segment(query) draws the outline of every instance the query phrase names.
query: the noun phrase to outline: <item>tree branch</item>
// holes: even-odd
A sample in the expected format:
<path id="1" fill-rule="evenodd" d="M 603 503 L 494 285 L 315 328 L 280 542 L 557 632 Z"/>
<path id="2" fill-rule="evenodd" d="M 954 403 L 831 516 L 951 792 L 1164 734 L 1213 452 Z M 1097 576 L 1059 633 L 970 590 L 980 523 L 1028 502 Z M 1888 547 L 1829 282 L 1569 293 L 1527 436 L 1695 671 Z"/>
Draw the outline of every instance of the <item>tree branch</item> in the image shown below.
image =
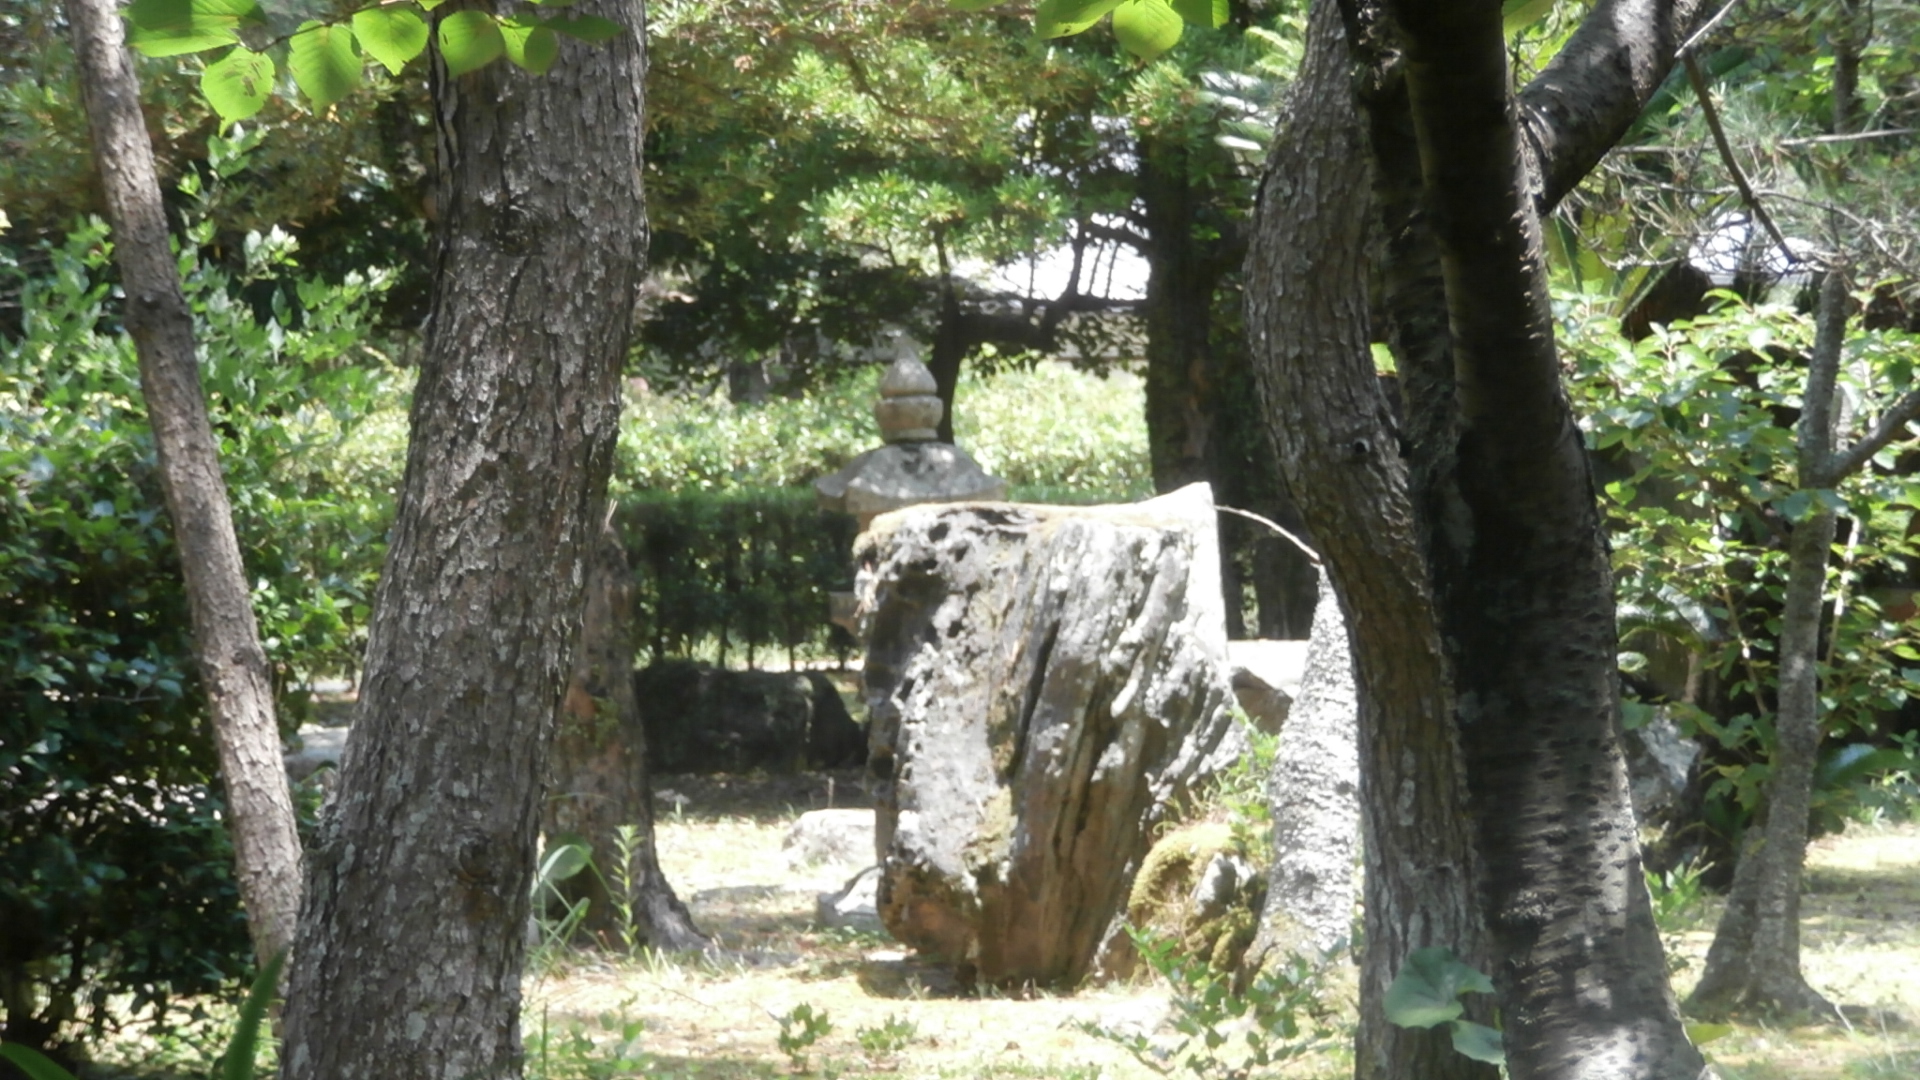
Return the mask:
<path id="1" fill-rule="evenodd" d="M 1687 75 L 1701 106 L 1716 148 L 1741 195 L 1743 201 L 1772 238 L 1790 266 L 1801 262 L 1753 190 L 1734 156 L 1703 74 L 1692 56 L 1683 60 Z"/>
<path id="2" fill-rule="evenodd" d="M 1536 210 L 1543 215 L 1551 211 L 1625 134 L 1670 73 L 1682 39 L 1699 20 L 1706 0 L 1601 0 L 1549 65 L 1517 95 L 1524 140 L 1537 175 Z"/>
<path id="3" fill-rule="evenodd" d="M 1829 477 L 1836 481 L 1853 473 L 1898 436 L 1904 434 L 1906 425 L 1920 415 L 1920 390 L 1910 390 L 1882 415 L 1871 431 L 1832 459 L 1826 470 Z"/>

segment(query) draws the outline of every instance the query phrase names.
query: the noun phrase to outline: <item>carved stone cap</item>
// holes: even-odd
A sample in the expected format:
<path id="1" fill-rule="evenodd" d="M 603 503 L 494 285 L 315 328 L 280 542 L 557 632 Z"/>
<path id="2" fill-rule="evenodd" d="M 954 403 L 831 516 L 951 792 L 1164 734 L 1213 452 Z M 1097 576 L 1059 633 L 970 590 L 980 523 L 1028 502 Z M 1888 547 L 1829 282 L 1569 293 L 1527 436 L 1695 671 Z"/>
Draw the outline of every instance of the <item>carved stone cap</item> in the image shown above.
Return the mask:
<path id="1" fill-rule="evenodd" d="M 888 444 L 935 441 L 938 436 L 938 428 L 945 409 L 937 394 L 937 385 L 929 369 L 914 356 L 902 356 L 889 366 L 879 384 L 880 398 L 873 409 L 884 441 Z"/>

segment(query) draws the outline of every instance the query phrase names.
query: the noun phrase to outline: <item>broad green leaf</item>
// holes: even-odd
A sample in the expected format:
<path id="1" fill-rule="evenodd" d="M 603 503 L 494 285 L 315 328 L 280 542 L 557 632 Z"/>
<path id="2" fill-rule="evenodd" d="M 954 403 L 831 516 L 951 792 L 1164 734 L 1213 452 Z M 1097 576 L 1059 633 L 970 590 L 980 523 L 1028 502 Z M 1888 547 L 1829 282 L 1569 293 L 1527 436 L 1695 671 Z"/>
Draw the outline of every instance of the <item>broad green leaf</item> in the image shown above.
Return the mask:
<path id="1" fill-rule="evenodd" d="M 207 65 L 203 71 L 200 84 L 203 94 L 223 120 L 229 122 L 246 119 L 258 113 L 270 96 L 275 78 L 275 66 L 267 56 L 238 45 L 223 57 Z"/>
<path id="2" fill-rule="evenodd" d="M 536 895 L 541 888 L 549 888 L 581 872 L 591 861 L 589 848 L 583 840 L 570 834 L 547 851 L 537 871 L 534 887 Z"/>
<path id="3" fill-rule="evenodd" d="M 1456 1051 L 1474 1060 L 1500 1066 L 1505 1066 L 1503 1041 L 1501 1032 L 1494 1028 L 1464 1020 L 1455 1020 L 1451 1026 L 1451 1042 Z"/>
<path id="4" fill-rule="evenodd" d="M 255 1051 L 262 1020 L 278 990 L 280 975 L 286 959 L 286 951 L 281 951 L 270 960 L 255 979 L 243 1004 L 227 1051 L 223 1057 L 221 1080 L 251 1080 L 255 1073 Z"/>
<path id="5" fill-rule="evenodd" d="M 1172 0 L 1172 7 L 1187 24 L 1215 28 L 1225 25 L 1230 16 L 1229 0 Z"/>
<path id="6" fill-rule="evenodd" d="M 0 1044 L 0 1057 L 11 1062 L 27 1075 L 30 1080 L 75 1080 L 73 1075 L 38 1051 L 19 1044 Z"/>
<path id="7" fill-rule="evenodd" d="M 1112 27 L 1117 40 L 1128 52 L 1144 60 L 1152 60 L 1173 47 L 1182 35 L 1184 22 L 1166 0 L 1125 0 L 1112 12 Z"/>
<path id="8" fill-rule="evenodd" d="M 424 51 L 430 36 L 426 23 L 413 8 L 407 6 L 387 5 L 365 9 L 355 13 L 352 20 L 352 27 L 362 49 L 394 74 L 399 74 L 407 63 Z"/>
<path id="9" fill-rule="evenodd" d="M 1042 38 L 1069 36 L 1082 32 L 1119 6 L 1122 0 L 1042 0 L 1035 12 L 1035 34 Z"/>
<path id="10" fill-rule="evenodd" d="M 131 25 L 130 44 L 144 55 L 162 57 L 198 52 L 239 42 L 237 31 L 241 25 L 261 21 L 262 17 L 253 0 L 136 0 L 123 12 Z"/>
<path id="11" fill-rule="evenodd" d="M 481 68 L 501 56 L 505 50 L 505 44 L 498 24 L 492 15 L 474 10 L 461 10 L 448 16 L 439 23 L 439 47 L 450 74 L 456 77 Z"/>
<path id="12" fill-rule="evenodd" d="M 1734 1030 L 1731 1024 L 1696 1022 L 1685 1024 L 1685 1031 L 1690 1041 L 1697 1047 L 1732 1034 Z"/>
<path id="13" fill-rule="evenodd" d="M 558 52 L 557 38 L 552 30 L 532 19 L 520 17 L 501 20 L 500 29 L 509 61 L 517 66 L 534 74 L 544 75 L 551 66 Z"/>
<path id="14" fill-rule="evenodd" d="M 1543 21 L 1553 10 L 1555 0 L 1506 0 L 1502 7 L 1504 33 L 1509 38 Z"/>
<path id="15" fill-rule="evenodd" d="M 621 24 L 602 17 L 591 15 L 578 15 L 547 20 L 545 25 L 554 31 L 586 42 L 597 43 L 607 41 L 621 33 L 624 28 Z"/>
<path id="16" fill-rule="evenodd" d="M 309 21 L 301 25 L 289 41 L 288 67 L 297 85 L 309 99 L 316 114 L 345 97 L 360 85 L 362 74 L 362 61 L 353 47 L 353 32 L 345 26 L 331 26 Z"/>
<path id="17" fill-rule="evenodd" d="M 1429 947 L 1413 952 L 1387 992 L 1383 1004 L 1387 1019 L 1398 1026 L 1426 1028 L 1458 1019 L 1464 1011 L 1458 999 L 1460 994 L 1468 992 L 1492 992 L 1492 982 L 1483 974 L 1462 962 L 1446 947 Z"/>

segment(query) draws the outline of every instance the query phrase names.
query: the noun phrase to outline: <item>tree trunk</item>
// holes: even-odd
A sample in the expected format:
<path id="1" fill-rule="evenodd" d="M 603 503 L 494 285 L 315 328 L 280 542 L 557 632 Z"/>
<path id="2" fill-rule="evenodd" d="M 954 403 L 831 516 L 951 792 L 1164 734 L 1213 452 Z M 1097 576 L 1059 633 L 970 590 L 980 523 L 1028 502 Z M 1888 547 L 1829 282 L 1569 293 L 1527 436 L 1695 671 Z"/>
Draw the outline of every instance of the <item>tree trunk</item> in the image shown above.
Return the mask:
<path id="1" fill-rule="evenodd" d="M 1700 981 L 1687 1003 L 1689 1011 L 1714 1018 L 1737 1012 L 1837 1015 L 1833 1005 L 1805 981 L 1800 963 L 1799 904 L 1809 825 L 1809 809 L 1821 735 L 1818 660 L 1826 571 L 1836 531 L 1835 511 L 1821 506 L 1808 520 L 1795 524 L 1789 543 L 1788 576 L 1778 651 L 1780 672 L 1771 772 L 1765 785 L 1765 824 L 1750 831 Z M 1841 478 L 1830 473 L 1838 408 L 1837 377 L 1844 343 L 1848 300 L 1840 272 L 1830 269 L 1820 292 L 1816 336 L 1797 435 L 1799 484 L 1803 490 L 1829 487 Z"/>
<path id="2" fill-rule="evenodd" d="M 1323 576 L 1300 692 L 1288 713 L 1269 787 L 1275 857 L 1257 933 L 1247 955 L 1247 970 L 1256 970 L 1291 953 L 1317 958 L 1344 946 L 1353 935 L 1354 865 L 1358 835 L 1358 707 L 1346 624 L 1330 582 Z"/>
<path id="3" fill-rule="evenodd" d="M 226 796 L 239 887 L 257 960 L 263 965 L 292 944 L 300 903 L 301 851 L 288 786 L 270 680 L 197 367 L 193 325 L 169 242 L 148 132 L 140 109 L 139 90 L 118 9 L 110 0 L 67 0 L 66 8 L 95 155 L 112 219 L 115 254 L 126 296 L 125 323 L 137 350 L 142 390 L 157 448 L 163 487 L 189 598 L 196 663 L 207 690 Z"/>
<path id="4" fill-rule="evenodd" d="M 1264 175 L 1247 271 L 1248 328 L 1262 397 L 1288 484 L 1319 544 L 1349 624 L 1359 702 L 1360 791 L 1364 860 L 1364 930 L 1356 1075 L 1361 1080 L 1491 1080 L 1497 1071 L 1454 1052 L 1444 1033 L 1397 1028 L 1385 1020 L 1383 997 L 1408 955 L 1420 947 L 1445 946 L 1484 970 L 1490 955 L 1471 888 L 1475 858 L 1467 823 L 1464 772 L 1452 725 L 1450 684 L 1409 499 L 1406 467 L 1369 347 L 1366 249 L 1370 217 L 1368 152 L 1349 88 L 1347 53 L 1334 0 L 1322 0 L 1311 9 L 1307 50 Z"/>
<path id="5" fill-rule="evenodd" d="M 586 843 L 596 871 L 570 877 L 560 888 L 569 900 L 589 903 L 582 927 L 607 945 L 620 944 L 627 934 L 633 944 L 673 951 L 701 949 L 708 943 L 660 870 L 656 850 L 644 726 L 635 697 L 631 629 L 632 574 L 609 509 L 586 563 L 586 599 L 578 643 L 553 748 L 550 789 L 541 826 L 550 843 L 563 836 Z M 624 825 L 634 828 L 634 842 L 621 869 L 619 831 Z M 618 905 L 613 890 L 624 885 L 629 892 Z M 624 906 L 632 925 L 622 925 L 620 908 Z"/>
<path id="6" fill-rule="evenodd" d="M 1196 482 L 1210 481 L 1214 454 L 1215 369 L 1211 346 L 1214 294 L 1219 275 L 1192 234 L 1201 211 L 1199 194 L 1192 183 L 1190 157 L 1183 144 L 1145 137 L 1139 143 L 1139 194 L 1151 240 L 1143 250 L 1150 267 L 1144 306 L 1146 415 L 1151 466 L 1156 493 L 1167 493 Z"/>
<path id="7" fill-rule="evenodd" d="M 1704 1066 L 1678 1020 L 1641 874 L 1618 722 L 1615 628 L 1609 562 L 1581 436 L 1560 385 L 1531 171 L 1524 155 L 1519 111 L 1510 95 L 1499 9 L 1464 3 L 1419 6 L 1393 2 L 1425 213 L 1438 257 L 1452 365 L 1408 393 L 1417 512 L 1454 686 L 1481 872 L 1481 901 L 1493 942 L 1508 1065 L 1514 1077 L 1696 1078 Z M 1351 25 L 1365 29 L 1371 57 L 1386 55 L 1375 36 L 1394 33 L 1378 11 L 1354 3 Z M 1416 166 L 1393 139 L 1374 145 L 1381 172 L 1396 175 Z M 1369 96 L 1376 134 L 1392 130 L 1395 117 L 1381 118 L 1383 97 Z"/>
<path id="8" fill-rule="evenodd" d="M 580 10 L 614 19 L 627 29 L 597 47 L 566 42 L 545 78 L 500 63 L 453 79 L 436 57 L 433 78 L 439 148 L 441 233 L 427 350 L 414 397 L 407 469 L 367 650 L 368 669 L 334 804 L 313 854 L 280 1062 L 288 1080 L 354 1080 L 374 1076 L 493 1080 L 520 1076 L 519 998 L 530 890 L 551 739 L 582 611 L 582 574 L 605 504 L 619 409 L 619 381 L 646 249 L 641 173 L 644 35 L 642 6 L 622 0 L 585 0 Z"/>

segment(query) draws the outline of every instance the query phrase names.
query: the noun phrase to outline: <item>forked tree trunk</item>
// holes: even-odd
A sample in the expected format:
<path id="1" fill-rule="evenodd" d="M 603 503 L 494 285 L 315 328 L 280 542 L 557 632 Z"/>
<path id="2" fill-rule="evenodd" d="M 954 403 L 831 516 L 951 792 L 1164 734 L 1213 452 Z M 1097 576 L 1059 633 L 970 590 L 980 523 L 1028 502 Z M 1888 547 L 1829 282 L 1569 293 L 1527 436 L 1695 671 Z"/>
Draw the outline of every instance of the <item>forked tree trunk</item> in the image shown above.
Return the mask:
<path id="1" fill-rule="evenodd" d="M 670 951 L 698 950 L 708 943 L 660 870 L 656 850 L 644 726 L 634 693 L 631 628 L 632 573 L 609 508 L 586 564 L 586 597 L 579 640 L 555 739 L 542 829 L 551 845 L 564 836 L 587 844 L 595 871 L 577 874 L 560 887 L 569 900 L 588 902 L 582 928 L 605 944 L 617 945 L 629 934 L 634 944 Z M 621 827 L 632 827 L 632 843 L 621 844 Z"/>
<path id="2" fill-rule="evenodd" d="M 1455 1053 L 1444 1033 L 1397 1028 L 1385 1020 L 1384 995 L 1408 955 L 1418 948 L 1444 945 L 1485 971 L 1490 957 L 1472 887 L 1475 856 L 1467 823 L 1464 770 L 1453 730 L 1450 684 L 1408 494 L 1408 474 L 1369 348 L 1366 248 L 1369 235 L 1371 174 L 1364 132 L 1349 89 L 1349 62 L 1336 4 L 1321 0 L 1310 11 L 1307 49 L 1267 165 L 1247 268 L 1248 327 L 1262 396 L 1289 486 L 1314 534 L 1348 619 L 1359 702 L 1360 801 L 1364 859 L 1364 920 L 1356 1074 L 1359 1080 L 1492 1080 L 1496 1070 Z"/>
<path id="3" fill-rule="evenodd" d="M 300 904 L 301 858 L 269 675 L 197 366 L 193 324 L 169 242 L 150 140 L 140 107 L 139 90 L 118 9 L 111 0 L 67 0 L 66 9 L 96 159 L 112 220 L 115 256 L 126 295 L 125 322 L 138 354 L 141 387 L 158 452 L 161 480 L 189 599 L 196 664 L 207 690 L 227 803 L 227 824 L 234 846 L 238 882 L 256 958 L 262 964 L 291 945 Z"/>
<path id="4" fill-rule="evenodd" d="M 646 248 L 641 176 L 644 34 L 642 6 L 625 0 L 583 0 L 578 10 L 613 19 L 625 29 L 603 45 L 567 43 L 544 78 L 499 63 L 454 79 L 434 60 L 441 228 L 427 351 L 415 392 L 407 469 L 369 640 L 363 690 L 334 805 L 314 853 L 288 1005 L 280 1070 L 290 1080 L 364 1080 L 369 1077 L 503 1080 L 521 1075 L 520 992 L 530 891 L 551 740 L 582 612 L 584 563 L 601 523 L 619 413 L 619 385 Z"/>

